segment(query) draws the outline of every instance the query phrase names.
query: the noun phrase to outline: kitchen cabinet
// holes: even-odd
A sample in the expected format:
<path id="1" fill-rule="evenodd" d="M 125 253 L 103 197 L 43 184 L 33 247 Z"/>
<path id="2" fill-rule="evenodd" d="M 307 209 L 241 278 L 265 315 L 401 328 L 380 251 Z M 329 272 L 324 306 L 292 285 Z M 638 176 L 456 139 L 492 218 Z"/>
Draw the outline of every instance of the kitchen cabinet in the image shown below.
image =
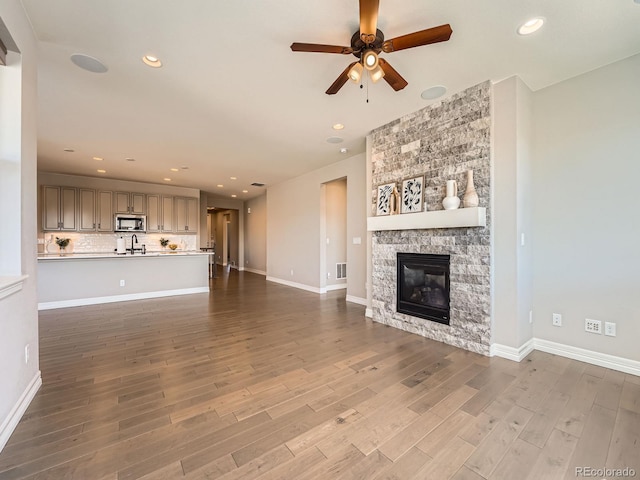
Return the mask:
<path id="1" fill-rule="evenodd" d="M 42 191 L 43 198 L 42 209 L 43 216 L 42 223 L 42 227 L 43 231 L 73 231 L 77 229 L 77 222 L 76 218 L 77 208 L 77 192 L 76 188 L 70 187 L 48 186 L 43 186 Z"/>
<path id="2" fill-rule="evenodd" d="M 157 233 L 161 232 L 166 233 L 171 233 L 174 231 L 173 212 L 173 196 L 155 195 L 147 195 L 147 233 Z"/>
<path id="3" fill-rule="evenodd" d="M 198 198 L 182 197 L 175 197 L 175 203 L 176 233 L 197 233 L 198 227 Z"/>
<path id="4" fill-rule="evenodd" d="M 114 192 L 114 213 L 124 213 L 137 214 L 141 215 L 145 214 L 145 194 L 129 192 Z"/>
<path id="5" fill-rule="evenodd" d="M 78 231 L 96 231 L 96 191 L 88 189 L 78 189 L 79 202 Z"/>
<path id="6" fill-rule="evenodd" d="M 97 191 L 97 232 L 113 232 L 114 228 L 113 209 L 113 193 L 110 191 Z"/>

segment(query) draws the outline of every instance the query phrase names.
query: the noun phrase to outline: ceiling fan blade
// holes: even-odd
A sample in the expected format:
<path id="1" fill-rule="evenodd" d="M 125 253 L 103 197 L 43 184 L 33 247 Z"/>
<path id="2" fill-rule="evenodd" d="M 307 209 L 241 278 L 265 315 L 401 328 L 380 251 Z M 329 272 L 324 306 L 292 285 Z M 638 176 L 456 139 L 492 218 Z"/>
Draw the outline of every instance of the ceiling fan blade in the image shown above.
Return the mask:
<path id="1" fill-rule="evenodd" d="M 383 78 L 396 92 L 406 87 L 408 83 L 390 64 L 383 59 L 379 57 L 379 64 L 385 74 Z"/>
<path id="2" fill-rule="evenodd" d="M 386 53 L 390 53 L 395 51 L 441 42 L 448 41 L 453 31 L 448 23 L 440 26 L 416 32 L 391 39 L 384 42 L 381 49 Z"/>
<path id="3" fill-rule="evenodd" d="M 354 62 L 349 65 L 346 68 L 338 77 L 325 93 L 328 95 L 336 94 L 349 79 L 348 73 L 351 68 L 358 62 Z"/>
<path id="4" fill-rule="evenodd" d="M 379 9 L 379 0 L 359 0 L 360 16 L 360 33 L 361 39 L 365 44 L 369 44 L 373 43 L 376 37 L 378 15 Z"/>
<path id="5" fill-rule="evenodd" d="M 292 51 L 297 52 L 311 52 L 324 53 L 345 54 L 349 54 L 353 53 L 353 49 L 350 47 L 328 45 L 316 44 L 302 43 L 294 42 L 290 47 Z"/>

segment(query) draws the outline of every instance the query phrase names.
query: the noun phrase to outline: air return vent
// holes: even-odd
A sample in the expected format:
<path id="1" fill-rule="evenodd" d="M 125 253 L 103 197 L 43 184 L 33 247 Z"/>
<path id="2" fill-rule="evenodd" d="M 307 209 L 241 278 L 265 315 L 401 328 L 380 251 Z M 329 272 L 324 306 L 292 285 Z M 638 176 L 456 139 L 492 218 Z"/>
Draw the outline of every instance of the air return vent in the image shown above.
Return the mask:
<path id="1" fill-rule="evenodd" d="M 336 266 L 336 279 L 344 279 L 347 277 L 346 268 L 347 264 L 345 263 L 337 263 Z"/>
<path id="2" fill-rule="evenodd" d="M 265 185 L 266 184 L 255 182 L 250 185 L 254 186 L 259 187 L 264 187 Z"/>

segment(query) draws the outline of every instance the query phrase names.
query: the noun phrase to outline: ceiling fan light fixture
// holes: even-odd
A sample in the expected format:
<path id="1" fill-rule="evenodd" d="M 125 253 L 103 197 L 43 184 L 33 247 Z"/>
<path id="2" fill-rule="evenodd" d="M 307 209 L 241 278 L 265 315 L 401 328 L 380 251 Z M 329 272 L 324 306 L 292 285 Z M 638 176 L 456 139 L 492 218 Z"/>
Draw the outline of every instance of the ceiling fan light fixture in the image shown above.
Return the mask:
<path id="1" fill-rule="evenodd" d="M 540 29 L 543 25 L 545 21 L 543 17 L 536 17 L 529 20 L 523 24 L 517 29 L 517 33 L 524 36 L 532 34 Z"/>
<path id="2" fill-rule="evenodd" d="M 373 50 L 368 50 L 364 52 L 362 57 L 364 66 L 367 70 L 373 71 L 377 67 L 379 62 L 377 53 Z"/>
<path id="3" fill-rule="evenodd" d="M 372 81 L 375 83 L 384 77 L 385 73 L 383 69 L 378 64 L 374 69 L 370 71 L 370 76 Z"/>
<path id="4" fill-rule="evenodd" d="M 349 70 L 348 75 L 349 79 L 355 83 L 359 83 L 361 79 L 363 71 L 363 65 L 360 63 L 355 63 L 351 69 Z"/>

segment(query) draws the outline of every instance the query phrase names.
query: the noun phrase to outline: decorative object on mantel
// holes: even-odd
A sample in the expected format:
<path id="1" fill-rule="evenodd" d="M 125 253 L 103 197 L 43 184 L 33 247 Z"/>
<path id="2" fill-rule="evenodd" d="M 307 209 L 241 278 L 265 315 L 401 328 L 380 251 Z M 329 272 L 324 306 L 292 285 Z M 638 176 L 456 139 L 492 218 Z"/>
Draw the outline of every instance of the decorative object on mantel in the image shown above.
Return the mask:
<path id="1" fill-rule="evenodd" d="M 390 184 L 379 185 L 377 188 L 377 205 L 376 214 L 377 216 L 384 215 L 389 215 L 391 212 L 391 198 L 393 191 L 395 188 L 395 183 L 388 183 Z"/>
<path id="2" fill-rule="evenodd" d="M 420 176 L 403 180 L 402 184 L 401 207 L 401 213 L 412 213 L 421 212 L 423 207 L 423 187 L 424 177 Z"/>
<path id="3" fill-rule="evenodd" d="M 60 252 L 60 256 L 65 255 L 66 251 L 66 247 L 68 246 L 70 242 L 70 238 L 64 238 L 56 237 L 55 243 L 59 246 Z"/>
<path id="4" fill-rule="evenodd" d="M 391 215 L 394 215 L 399 213 L 399 206 L 400 204 L 399 193 L 396 186 L 395 183 L 390 197 L 390 211 Z"/>
<path id="5" fill-rule="evenodd" d="M 473 175 L 473 170 L 469 169 L 467 172 L 467 184 L 465 193 L 463 197 L 463 205 L 465 208 L 470 207 L 477 207 L 479 204 L 479 198 L 475 189 Z"/>
<path id="6" fill-rule="evenodd" d="M 454 210 L 458 208 L 460 204 L 460 198 L 458 197 L 457 182 L 454 180 L 447 180 L 446 185 L 446 195 L 442 203 L 445 210 Z"/>

